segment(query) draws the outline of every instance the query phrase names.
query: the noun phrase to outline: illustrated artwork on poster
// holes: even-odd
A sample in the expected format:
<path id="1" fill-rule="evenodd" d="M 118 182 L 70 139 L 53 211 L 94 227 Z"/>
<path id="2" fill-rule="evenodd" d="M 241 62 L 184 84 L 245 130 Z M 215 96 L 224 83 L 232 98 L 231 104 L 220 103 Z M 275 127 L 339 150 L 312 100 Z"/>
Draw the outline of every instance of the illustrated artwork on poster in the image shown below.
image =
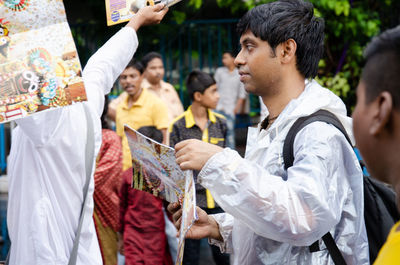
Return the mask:
<path id="1" fill-rule="evenodd" d="M 75 102 L 79 102 L 87 100 L 81 73 L 81 67 L 72 36 L 68 25 L 62 0 L 0 0 L 0 123 L 9 121 L 28 116 L 40 111 L 70 105 Z"/>
<path id="2" fill-rule="evenodd" d="M 198 218 L 196 210 L 196 202 L 195 185 L 193 176 L 192 171 L 186 171 L 187 173 L 185 179 L 185 194 L 182 206 L 182 218 L 181 216 L 182 221 L 180 229 L 178 245 L 177 259 L 174 265 L 181 265 L 183 260 L 184 248 L 185 240 L 184 240 L 187 233 L 194 223 Z"/>
<path id="3" fill-rule="evenodd" d="M 169 7 L 183 0 L 106 0 L 106 5 L 107 25 L 109 26 L 128 21 L 133 17 L 133 15 L 137 13 L 139 9 L 145 6 L 158 4 L 159 3 L 164 3 L 168 7 Z"/>
<path id="4" fill-rule="evenodd" d="M 175 264 L 179 265 L 182 263 L 184 244 L 184 239 L 187 232 L 196 220 L 198 219 L 196 209 L 196 198 L 193 172 L 189 170 L 185 171 L 181 170 L 175 159 L 175 152 L 173 148 L 159 143 L 147 137 L 126 125 L 123 127 L 128 140 L 132 158 L 133 172 L 132 187 L 136 189 L 148 192 L 160 198 L 169 202 L 180 202 L 182 209 L 182 221 L 178 246 L 178 256 Z"/>

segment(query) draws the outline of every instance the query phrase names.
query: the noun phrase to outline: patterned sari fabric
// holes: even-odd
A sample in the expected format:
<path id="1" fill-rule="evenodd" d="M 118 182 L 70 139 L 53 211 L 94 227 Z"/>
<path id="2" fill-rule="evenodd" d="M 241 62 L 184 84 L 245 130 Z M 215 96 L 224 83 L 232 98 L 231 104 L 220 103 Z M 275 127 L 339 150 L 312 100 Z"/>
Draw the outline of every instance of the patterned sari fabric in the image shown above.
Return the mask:
<path id="1" fill-rule="evenodd" d="M 104 246 L 111 245 L 111 241 L 115 242 L 117 232 L 119 223 L 119 199 L 118 194 L 122 181 L 122 149 L 120 137 L 113 131 L 104 129 L 102 131 L 102 143 L 98 157 L 94 179 L 95 183 L 94 198 L 95 208 L 94 206 L 96 228 L 104 263 L 106 265 L 110 264 L 114 265 L 117 254 L 117 247 L 112 253 L 104 252 L 105 249 L 110 249 Z M 114 236 L 110 236 L 110 232 L 114 233 Z"/>

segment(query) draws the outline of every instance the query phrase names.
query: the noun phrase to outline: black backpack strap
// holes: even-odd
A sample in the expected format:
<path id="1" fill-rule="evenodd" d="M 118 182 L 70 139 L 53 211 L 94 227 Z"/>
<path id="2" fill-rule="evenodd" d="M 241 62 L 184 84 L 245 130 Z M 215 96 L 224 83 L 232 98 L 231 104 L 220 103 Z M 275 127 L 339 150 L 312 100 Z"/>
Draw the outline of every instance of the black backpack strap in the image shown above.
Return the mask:
<path id="1" fill-rule="evenodd" d="M 342 254 L 338 248 L 330 232 L 327 232 L 322 238 L 333 260 L 336 265 L 346 265 L 346 262 Z"/>
<path id="2" fill-rule="evenodd" d="M 283 149 L 284 166 L 286 170 L 293 165 L 294 159 L 294 153 L 293 149 L 295 137 L 299 131 L 309 124 L 318 121 L 327 122 L 325 123 L 331 124 L 341 131 L 346 138 L 348 142 L 352 145 L 351 141 L 345 129 L 339 120 L 335 115 L 330 112 L 326 110 L 320 110 L 308 116 L 302 117 L 295 121 L 295 122 L 289 130 L 284 142 Z M 347 265 L 342 254 L 338 248 L 330 232 L 327 232 L 322 238 L 333 260 L 336 265 Z M 318 240 L 309 247 L 310 252 L 314 252 L 319 251 L 319 245 Z"/>
<path id="3" fill-rule="evenodd" d="M 285 170 L 292 166 L 294 161 L 294 154 L 293 147 L 295 138 L 298 132 L 306 126 L 311 123 L 318 121 L 326 122 L 326 123 L 334 125 L 335 127 L 343 133 L 347 140 L 352 146 L 351 141 L 345 129 L 341 123 L 335 115 L 330 112 L 326 110 L 320 110 L 310 115 L 299 118 L 292 126 L 289 131 L 285 139 L 283 147 L 283 152 L 284 164 Z"/>

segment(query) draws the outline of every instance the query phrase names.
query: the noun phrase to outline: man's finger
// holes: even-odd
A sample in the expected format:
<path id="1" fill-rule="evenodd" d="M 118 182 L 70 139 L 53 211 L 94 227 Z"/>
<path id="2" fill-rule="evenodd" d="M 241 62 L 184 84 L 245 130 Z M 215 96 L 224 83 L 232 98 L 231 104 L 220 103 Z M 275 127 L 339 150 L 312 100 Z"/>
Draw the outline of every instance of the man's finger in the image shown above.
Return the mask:
<path id="1" fill-rule="evenodd" d="M 182 209 L 180 209 L 174 213 L 172 217 L 173 217 L 173 219 L 174 223 L 178 222 L 176 221 L 179 220 L 182 215 Z"/>
<path id="2" fill-rule="evenodd" d="M 160 3 L 156 5 L 153 7 L 153 9 L 156 13 L 157 12 L 161 11 L 165 6 L 165 4 L 164 3 Z"/>
<path id="3" fill-rule="evenodd" d="M 185 161 L 179 164 L 180 163 L 178 163 L 182 171 L 183 170 L 192 170 L 194 169 L 190 161 Z"/>
<path id="4" fill-rule="evenodd" d="M 181 149 L 192 148 L 193 145 L 199 142 L 203 142 L 197 139 L 187 139 L 189 140 L 185 140 L 180 142 L 175 145 L 175 149 L 176 151 L 180 151 Z"/>
<path id="5" fill-rule="evenodd" d="M 168 213 L 169 211 L 172 215 L 173 214 L 178 210 L 180 205 L 178 204 L 180 203 L 175 202 L 174 203 L 170 203 L 167 207 Z"/>
<path id="6" fill-rule="evenodd" d="M 181 217 L 182 217 L 181 215 L 175 223 L 174 223 L 177 230 L 178 231 L 180 231 L 181 223 Z"/>
<path id="7" fill-rule="evenodd" d="M 174 148 L 175 148 L 175 152 L 177 153 L 178 152 L 182 149 L 188 144 L 188 140 L 183 140 L 185 141 L 182 141 L 176 144 Z"/>
<path id="8" fill-rule="evenodd" d="M 183 153 L 182 151 L 183 150 L 179 151 L 182 152 L 182 153 L 176 154 L 176 163 L 179 165 L 184 162 L 190 160 L 190 159 L 189 155 Z"/>

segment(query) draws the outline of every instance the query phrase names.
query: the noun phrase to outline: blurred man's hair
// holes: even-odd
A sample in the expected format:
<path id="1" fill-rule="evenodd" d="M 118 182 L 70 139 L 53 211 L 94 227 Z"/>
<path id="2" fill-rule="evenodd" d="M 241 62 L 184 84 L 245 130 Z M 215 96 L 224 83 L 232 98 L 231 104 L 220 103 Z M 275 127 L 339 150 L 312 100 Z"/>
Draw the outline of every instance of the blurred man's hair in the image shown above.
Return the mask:
<path id="1" fill-rule="evenodd" d="M 154 126 L 143 126 L 138 129 L 138 133 L 139 132 L 144 135 L 160 143 L 163 141 L 163 135 L 161 131 L 159 130 Z"/>
<path id="2" fill-rule="evenodd" d="M 147 53 L 144 57 L 143 55 L 142 62 L 142 63 L 145 69 L 146 69 L 150 61 L 151 61 L 156 58 L 160 59 L 162 62 L 162 58 L 161 54 L 160 54 L 156 52 L 151 52 Z"/>
<path id="3" fill-rule="evenodd" d="M 223 56 L 224 54 L 228 54 L 232 57 L 235 58 L 237 54 L 230 50 L 226 50 L 223 52 Z"/>
<path id="4" fill-rule="evenodd" d="M 199 92 L 203 94 L 205 90 L 216 83 L 215 79 L 209 74 L 206 73 L 199 70 L 194 70 L 189 74 L 187 79 L 186 81 L 186 85 L 188 93 L 191 99 L 194 100 L 194 96 L 195 92 Z"/>
<path id="5" fill-rule="evenodd" d="M 257 37 L 268 42 L 273 51 L 272 57 L 276 56 L 275 52 L 278 45 L 292 38 L 297 43 L 296 58 L 297 70 L 306 78 L 314 78 L 317 74 L 319 61 L 323 55 L 324 45 L 324 20 L 314 16 L 314 9 L 311 3 L 300 0 L 282 0 L 257 6 L 247 12 L 239 22 L 237 27 L 237 31 L 240 37 L 249 30 Z"/>
<path id="6" fill-rule="evenodd" d="M 142 74 L 143 74 L 144 70 L 143 64 L 139 61 L 134 58 L 132 58 L 130 62 L 128 64 L 125 69 L 130 68 L 130 67 L 137 70 Z"/>
<path id="7" fill-rule="evenodd" d="M 365 50 L 364 55 L 366 62 L 361 78 L 366 87 L 366 100 L 368 104 L 375 99 L 382 91 L 387 91 L 392 95 L 394 107 L 400 110 L 400 25 L 395 28 L 387 30 L 376 37 L 369 44 Z"/>

